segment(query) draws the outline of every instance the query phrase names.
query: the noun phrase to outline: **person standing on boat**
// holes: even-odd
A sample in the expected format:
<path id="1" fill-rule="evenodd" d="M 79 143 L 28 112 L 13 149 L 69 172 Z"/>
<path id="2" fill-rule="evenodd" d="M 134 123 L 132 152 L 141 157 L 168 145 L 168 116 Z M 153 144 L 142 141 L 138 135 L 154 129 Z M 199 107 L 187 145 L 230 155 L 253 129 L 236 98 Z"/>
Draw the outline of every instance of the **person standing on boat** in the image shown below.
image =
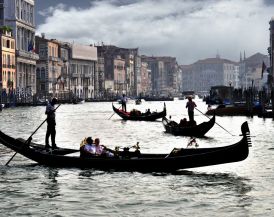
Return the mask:
<path id="1" fill-rule="evenodd" d="M 126 112 L 126 108 L 127 98 L 124 93 L 122 96 L 121 103 L 122 101 L 122 110 Z"/>
<path id="2" fill-rule="evenodd" d="M 55 113 L 55 105 L 57 102 L 57 98 L 54 97 L 48 105 L 47 105 L 45 114 L 47 115 L 47 129 L 45 141 L 45 148 L 48 149 L 50 148 L 49 142 L 49 138 L 51 135 L 51 139 L 52 149 L 57 149 L 57 146 L 55 142 L 56 131 L 55 126 L 56 126 Z"/>
<path id="3" fill-rule="evenodd" d="M 193 100 L 192 102 L 192 98 L 190 97 L 188 97 L 188 101 L 186 105 L 186 107 L 188 110 L 188 114 L 190 123 L 194 122 L 194 108 L 198 106 L 196 104 Z"/>

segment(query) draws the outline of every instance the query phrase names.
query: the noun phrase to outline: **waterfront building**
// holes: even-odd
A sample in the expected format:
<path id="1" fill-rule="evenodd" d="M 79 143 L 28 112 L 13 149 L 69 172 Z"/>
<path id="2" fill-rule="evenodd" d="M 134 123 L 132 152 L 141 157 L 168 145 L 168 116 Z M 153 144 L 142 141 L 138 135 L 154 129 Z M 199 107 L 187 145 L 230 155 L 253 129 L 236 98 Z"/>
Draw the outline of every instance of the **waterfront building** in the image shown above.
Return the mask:
<path id="1" fill-rule="evenodd" d="M 272 79 L 271 80 L 271 86 L 273 86 L 274 80 L 274 74 L 273 70 L 274 62 L 274 16 L 273 16 L 270 21 L 269 23 L 270 25 L 270 29 L 269 27 L 270 33 L 270 47 L 268 48 L 268 52 L 270 59 L 270 69 L 269 73 L 270 73 Z"/>
<path id="2" fill-rule="evenodd" d="M 148 67 L 151 71 L 151 82 L 152 94 L 159 95 L 172 95 L 176 92 L 178 88 L 177 81 L 178 69 L 178 65 L 175 57 L 162 57 L 148 56 L 142 55 L 142 62 L 147 62 L 148 66 Z"/>
<path id="3" fill-rule="evenodd" d="M 114 69 L 114 75 L 113 86 L 111 87 L 116 93 L 117 96 L 122 95 L 124 89 L 125 91 L 126 87 L 126 75 L 125 60 L 121 58 L 122 57 L 118 55 L 117 57 L 113 59 Z M 110 87 L 108 84 L 108 88 Z"/>
<path id="4" fill-rule="evenodd" d="M 34 52 L 35 48 L 35 42 L 34 44 L 35 34 L 35 18 L 34 14 L 35 6 L 35 0 L 0 0 L 0 17 L 2 25 L 10 26 L 12 29 L 12 34 L 16 41 L 16 90 L 18 94 L 25 96 L 28 100 L 32 100 L 32 95 L 36 93 L 36 62 L 40 57 Z"/>
<path id="5" fill-rule="evenodd" d="M 58 78 L 57 80 L 59 89 L 59 98 L 61 97 L 62 99 L 67 100 L 72 98 L 72 92 L 70 88 L 70 74 L 69 70 L 70 62 L 69 62 L 71 54 L 71 47 L 70 43 L 64 42 L 59 42 L 59 57 L 61 61 L 61 62 L 58 63 L 61 65 L 61 74 Z"/>
<path id="6" fill-rule="evenodd" d="M 141 76 L 141 71 L 142 63 L 141 58 L 138 54 L 137 56 L 136 54 L 134 62 L 135 64 L 134 69 L 135 67 L 134 80 L 135 80 L 134 85 L 135 85 L 134 88 L 136 90 L 136 94 L 134 95 L 139 96 L 140 96 L 142 92 L 141 79 L 142 79 Z"/>
<path id="7" fill-rule="evenodd" d="M 94 86 L 97 67 L 97 50 L 95 47 L 76 44 L 71 44 L 66 42 L 58 41 L 55 39 L 46 39 L 43 33 L 42 37 L 36 36 L 37 51 L 39 54 L 40 58 L 37 62 L 37 67 L 36 71 L 37 75 L 37 91 L 40 98 L 46 96 L 54 96 L 64 100 L 70 100 L 73 98 L 84 98 L 82 99 L 94 98 Z"/>
<path id="8" fill-rule="evenodd" d="M 182 91 L 193 91 L 198 92 L 209 91 L 212 86 L 216 86 L 220 85 L 227 86 L 231 86 L 235 87 L 237 85 L 236 83 L 238 74 L 237 73 L 238 68 L 236 63 L 232 61 L 226 59 L 222 59 L 218 54 L 215 58 L 208 58 L 203 60 L 199 60 L 196 62 L 190 65 L 181 66 L 182 72 Z"/>
<path id="9" fill-rule="evenodd" d="M 40 99 L 47 96 L 53 97 L 58 97 L 60 86 L 62 89 L 62 85 L 60 85 L 61 75 L 61 70 L 63 63 L 59 57 L 59 42 L 53 39 L 46 39 L 44 34 L 42 34 L 42 37 L 36 36 L 35 38 L 36 46 L 36 51 L 39 55 L 39 59 L 36 66 L 36 79 L 37 77 L 36 84 L 37 94 Z"/>
<path id="10" fill-rule="evenodd" d="M 71 58 L 69 61 L 69 65 L 70 69 L 69 72 L 71 76 L 70 87 L 70 89 L 74 95 L 78 98 L 88 99 L 89 98 L 94 98 L 94 85 L 97 67 L 97 48 L 92 46 L 83 45 L 77 44 L 72 44 L 71 47 Z"/>
<path id="11" fill-rule="evenodd" d="M 98 57 L 97 68 L 98 79 L 96 80 L 95 81 L 95 98 L 99 98 L 100 99 L 104 98 L 106 94 L 105 89 L 106 91 L 105 84 L 105 73 L 104 64 L 105 66 L 104 60 L 104 56 L 98 51 L 97 50 L 98 54 L 97 52 Z"/>
<path id="12" fill-rule="evenodd" d="M 260 89 L 264 85 L 262 82 L 262 66 L 263 62 L 266 66 L 269 66 L 269 60 L 268 56 L 260 53 L 257 53 L 247 58 L 246 58 L 245 54 L 243 59 L 240 58 L 239 67 L 239 87 L 242 88 L 246 89 L 252 86 Z"/>
<path id="13" fill-rule="evenodd" d="M 0 30 L 0 41 L 1 53 L 0 58 L 1 62 L 0 69 L 0 97 L 1 99 L 2 95 L 6 95 L 14 92 L 16 85 L 16 78 L 15 47 L 15 41 L 13 37 L 12 36 L 12 31 L 9 27 L 3 26 Z"/>
<path id="14" fill-rule="evenodd" d="M 121 48 L 111 45 L 102 45 L 104 44 L 96 46 L 98 49 L 99 56 L 104 58 L 104 74 L 103 72 L 105 79 L 105 87 L 106 95 L 105 97 L 117 95 L 117 91 L 114 87 L 114 61 L 117 57 L 118 56 L 125 61 L 125 79 L 122 92 L 126 93 L 128 95 L 136 95 L 137 93 L 137 76 L 140 65 L 140 64 L 136 63 L 138 54 L 138 48 L 128 48 L 130 49 L 125 48 Z M 121 88 L 121 84 L 119 84 L 120 86 Z"/>
<path id="15" fill-rule="evenodd" d="M 150 95 L 152 90 L 151 87 L 151 71 L 148 67 L 148 64 L 145 62 L 141 62 L 141 76 L 140 87 L 138 87 L 139 89 L 139 93 L 144 96 L 149 95 Z"/>

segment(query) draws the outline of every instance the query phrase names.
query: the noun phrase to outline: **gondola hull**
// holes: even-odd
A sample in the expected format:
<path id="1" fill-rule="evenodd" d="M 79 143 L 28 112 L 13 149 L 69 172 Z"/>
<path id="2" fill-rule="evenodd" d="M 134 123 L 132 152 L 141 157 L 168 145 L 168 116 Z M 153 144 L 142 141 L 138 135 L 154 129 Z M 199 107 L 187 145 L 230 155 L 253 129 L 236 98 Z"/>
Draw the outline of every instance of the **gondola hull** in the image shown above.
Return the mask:
<path id="1" fill-rule="evenodd" d="M 204 137 L 207 132 L 214 126 L 215 122 L 215 115 L 213 115 L 213 116 L 208 122 L 204 122 L 198 125 L 185 127 L 181 127 L 178 123 L 168 120 L 165 116 L 162 120 L 162 122 L 166 131 L 166 133 L 169 133 L 178 136 L 187 136 L 200 137 Z"/>
<path id="2" fill-rule="evenodd" d="M 112 103 L 113 111 L 123 119 L 126 120 L 143 121 L 154 121 L 158 119 L 162 118 L 166 116 L 166 108 L 164 105 L 164 108 L 162 112 L 152 112 L 151 114 L 147 114 L 143 113 L 140 115 L 133 115 L 128 112 L 125 112 L 117 108 L 116 108 Z"/>
<path id="3" fill-rule="evenodd" d="M 140 154 L 135 156 L 134 152 L 130 152 L 126 156 L 123 152 L 119 152 L 118 156 L 114 157 L 88 157 L 72 156 L 66 155 L 66 151 L 72 153 L 74 149 L 60 149 L 52 152 L 44 150 L 40 147 L 25 144 L 22 140 L 15 139 L 7 135 L 0 131 L 0 142 L 5 146 L 42 165 L 53 167 L 91 168 L 104 170 L 131 171 L 169 171 L 214 165 L 241 161 L 247 158 L 249 151 L 250 138 L 248 125 L 246 121 L 242 126 L 242 134 L 243 136 L 241 140 L 235 144 L 221 147 L 189 149 L 180 149 L 175 152 L 174 150 L 169 154 Z"/>

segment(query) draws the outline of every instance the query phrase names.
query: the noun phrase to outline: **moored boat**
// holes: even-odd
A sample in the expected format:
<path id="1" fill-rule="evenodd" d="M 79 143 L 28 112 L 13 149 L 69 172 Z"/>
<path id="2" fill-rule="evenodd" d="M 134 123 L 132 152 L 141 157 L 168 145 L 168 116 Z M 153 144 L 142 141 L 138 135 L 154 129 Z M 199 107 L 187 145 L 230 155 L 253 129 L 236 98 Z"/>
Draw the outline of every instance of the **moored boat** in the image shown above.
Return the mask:
<path id="1" fill-rule="evenodd" d="M 162 118 L 166 116 L 166 107 L 164 102 L 164 107 L 163 111 L 159 112 L 148 112 L 142 113 L 136 110 L 134 110 L 131 112 L 126 112 L 122 110 L 117 108 L 112 104 L 113 110 L 115 113 L 125 120 L 130 120 L 147 121 L 154 121 L 160 118 Z"/>
<path id="2" fill-rule="evenodd" d="M 200 137 L 204 137 L 207 132 L 214 126 L 215 122 L 215 115 L 213 115 L 213 116 L 209 121 L 196 125 L 189 125 L 183 126 L 174 121 L 170 120 L 168 120 L 165 116 L 162 120 L 162 122 L 167 133 L 169 133 L 178 136 L 189 136 Z"/>
<path id="3" fill-rule="evenodd" d="M 139 98 L 135 100 L 135 104 L 138 105 L 140 105 L 142 102 L 143 101 Z"/>
<path id="4" fill-rule="evenodd" d="M 215 113 L 216 116 L 248 116 L 257 115 L 260 111 L 260 109 L 253 107 L 249 109 L 246 105 L 247 104 L 241 104 L 233 103 L 235 104 L 231 104 L 225 105 L 227 104 L 222 104 L 213 109 L 208 109 L 208 111 L 204 114 L 208 115 L 212 115 Z"/>
<path id="5" fill-rule="evenodd" d="M 0 131 L 0 141 L 3 145 L 36 162 L 41 165 L 53 167 L 82 168 L 90 168 L 106 170 L 114 169 L 120 171 L 175 171 L 180 169 L 184 169 L 207 166 L 228 163 L 241 161 L 247 158 L 249 153 L 249 145 L 251 144 L 249 128 L 247 122 L 244 122 L 241 127 L 242 135 L 241 140 L 231 145 L 208 148 L 187 148 L 173 149 L 169 154 L 147 154 L 130 152 L 126 149 L 123 151 L 119 151 L 115 157 L 102 157 L 98 156 L 88 157 L 80 157 L 80 154 L 76 156 L 68 155 L 79 150 L 73 149 L 59 149 L 51 151 L 46 151 L 43 146 L 32 143 L 26 144 L 24 140 L 11 137 Z"/>

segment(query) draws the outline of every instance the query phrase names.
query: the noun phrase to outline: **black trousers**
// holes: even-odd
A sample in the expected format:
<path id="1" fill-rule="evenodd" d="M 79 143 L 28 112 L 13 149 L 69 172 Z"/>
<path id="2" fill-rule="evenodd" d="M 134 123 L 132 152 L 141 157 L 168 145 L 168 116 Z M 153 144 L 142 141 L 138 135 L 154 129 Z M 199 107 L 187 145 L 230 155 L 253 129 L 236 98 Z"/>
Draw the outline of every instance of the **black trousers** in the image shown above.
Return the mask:
<path id="1" fill-rule="evenodd" d="M 124 102 L 122 102 L 122 110 L 125 111 L 126 111 L 126 103 Z"/>
<path id="2" fill-rule="evenodd" d="M 194 121 L 194 111 L 188 111 L 189 121 L 192 121 L 190 122 Z"/>
<path id="3" fill-rule="evenodd" d="M 45 141 L 46 147 L 49 147 L 49 137 L 51 137 L 51 141 L 52 147 L 56 147 L 55 139 L 56 133 L 55 125 L 56 125 L 55 121 L 47 121 L 48 125 L 47 124 L 47 129 Z"/>

